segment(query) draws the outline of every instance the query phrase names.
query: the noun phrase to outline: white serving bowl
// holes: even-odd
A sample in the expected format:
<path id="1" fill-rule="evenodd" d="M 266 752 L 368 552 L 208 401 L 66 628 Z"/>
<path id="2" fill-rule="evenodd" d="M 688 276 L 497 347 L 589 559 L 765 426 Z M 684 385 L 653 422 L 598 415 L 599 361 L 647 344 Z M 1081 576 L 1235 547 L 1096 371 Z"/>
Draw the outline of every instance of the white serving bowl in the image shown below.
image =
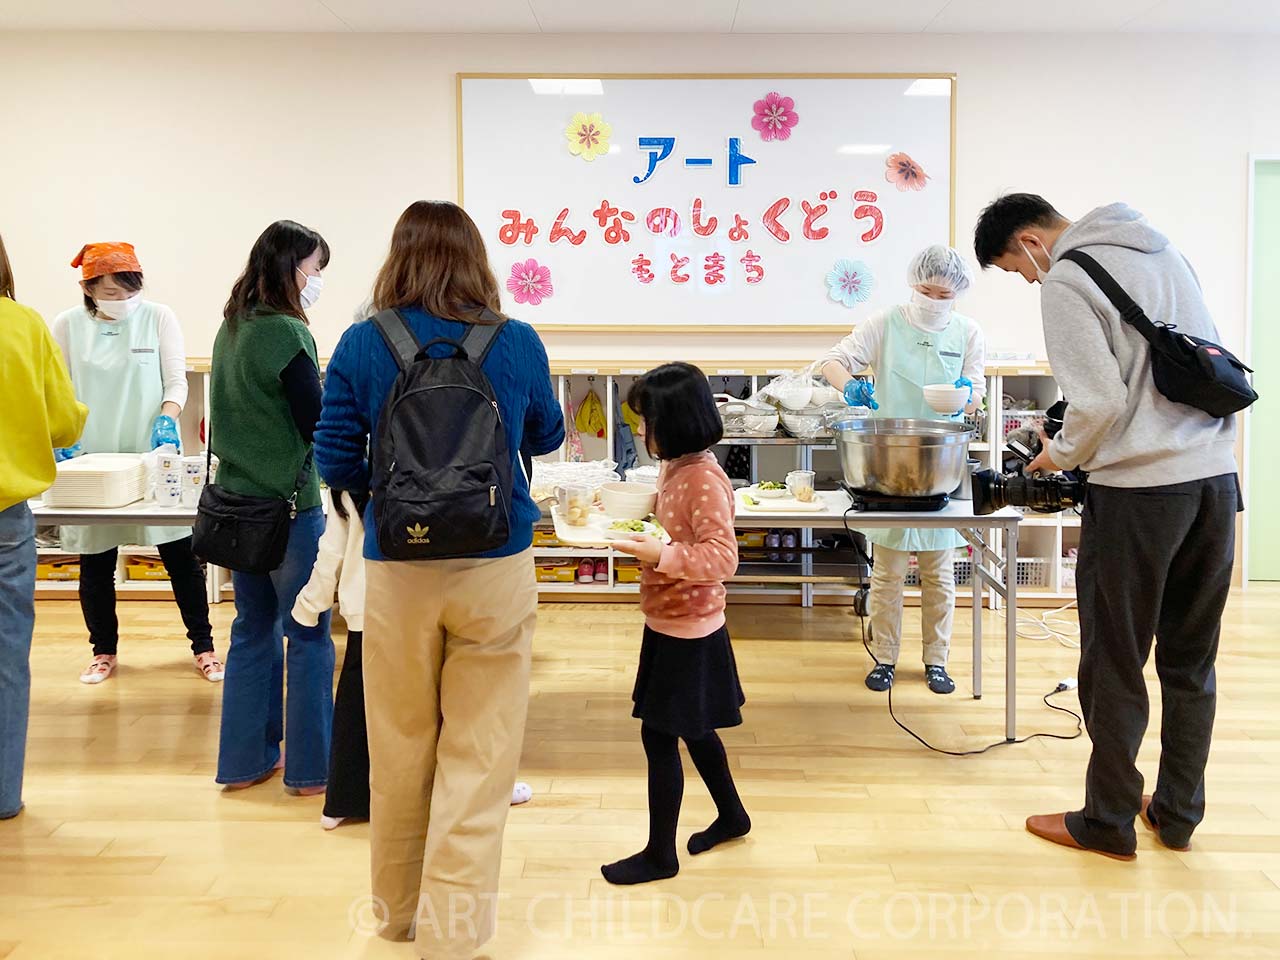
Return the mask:
<path id="1" fill-rule="evenodd" d="M 824 384 L 817 384 L 813 389 L 810 404 L 817 406 L 840 405 L 844 404 L 843 393 L 830 385 Z"/>
<path id="2" fill-rule="evenodd" d="M 610 482 L 602 485 L 600 494 L 606 516 L 612 519 L 643 520 L 652 514 L 655 508 L 657 493 L 656 486 L 642 483 L 622 482 Z"/>
<path id="3" fill-rule="evenodd" d="M 768 389 L 769 394 L 776 398 L 781 405 L 790 410 L 801 410 L 810 404 L 814 389 L 812 385 L 797 381 L 788 382 L 771 384 Z"/>
<path id="4" fill-rule="evenodd" d="M 938 413 L 947 414 L 955 414 L 966 406 L 970 392 L 968 387 L 958 387 L 948 384 L 934 384 L 923 386 L 923 394 L 927 404 Z"/>

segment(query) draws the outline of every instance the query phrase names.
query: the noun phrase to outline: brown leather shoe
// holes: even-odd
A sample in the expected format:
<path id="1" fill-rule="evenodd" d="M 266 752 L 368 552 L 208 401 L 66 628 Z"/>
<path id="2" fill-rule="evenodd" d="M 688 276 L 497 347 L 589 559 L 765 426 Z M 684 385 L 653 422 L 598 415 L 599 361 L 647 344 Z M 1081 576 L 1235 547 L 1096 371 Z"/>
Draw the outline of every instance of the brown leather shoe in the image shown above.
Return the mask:
<path id="1" fill-rule="evenodd" d="M 1192 849 L 1190 844 L 1179 847 L 1173 846 L 1164 842 L 1156 825 L 1150 818 L 1149 808 L 1152 801 L 1152 795 L 1144 795 L 1142 798 L 1142 804 L 1140 810 L 1140 819 L 1145 825 L 1155 836 L 1160 843 L 1167 848 L 1176 852 L 1188 852 Z"/>
<path id="2" fill-rule="evenodd" d="M 1095 853 L 1114 860 L 1131 861 L 1136 859 L 1136 853 L 1123 855 L 1083 846 L 1070 834 L 1065 821 L 1066 813 L 1039 815 L 1028 817 L 1026 821 L 1026 830 L 1032 834 L 1064 847 Z"/>

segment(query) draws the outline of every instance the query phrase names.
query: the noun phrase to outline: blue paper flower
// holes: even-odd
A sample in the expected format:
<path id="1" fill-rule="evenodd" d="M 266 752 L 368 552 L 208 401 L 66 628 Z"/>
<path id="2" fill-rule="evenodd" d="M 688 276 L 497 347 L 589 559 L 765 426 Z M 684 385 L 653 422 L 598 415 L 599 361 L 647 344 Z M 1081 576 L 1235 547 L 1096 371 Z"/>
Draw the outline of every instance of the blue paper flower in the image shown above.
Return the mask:
<path id="1" fill-rule="evenodd" d="M 870 269 L 864 262 L 846 259 L 836 260 L 833 269 L 825 276 L 830 299 L 851 308 L 862 302 L 869 300 L 875 282 Z"/>

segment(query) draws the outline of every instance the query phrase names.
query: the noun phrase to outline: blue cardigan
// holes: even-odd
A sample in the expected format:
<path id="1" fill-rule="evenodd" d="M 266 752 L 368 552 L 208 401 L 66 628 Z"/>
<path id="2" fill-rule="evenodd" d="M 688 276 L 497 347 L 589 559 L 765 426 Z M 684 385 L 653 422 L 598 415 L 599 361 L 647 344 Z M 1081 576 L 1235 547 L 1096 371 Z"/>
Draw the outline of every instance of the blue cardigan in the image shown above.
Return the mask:
<path id="1" fill-rule="evenodd" d="M 482 556 L 491 558 L 511 556 L 529 549 L 540 511 L 530 496 L 528 482 L 520 462 L 521 449 L 536 457 L 557 450 L 565 437 L 564 416 L 553 388 L 544 345 L 531 326 L 512 319 L 500 333 L 482 367 L 495 392 L 505 426 L 513 470 L 511 537 L 506 545 Z M 314 461 L 322 479 L 332 490 L 368 490 L 370 483 L 369 445 L 376 435 L 382 409 L 400 369 L 370 320 L 354 324 L 342 337 L 327 368 L 321 417 L 315 433 Z M 402 309 L 420 343 L 439 338 L 461 339 L 467 325 L 433 316 L 418 308 Z M 370 503 L 366 511 L 364 556 L 369 560 L 382 560 Z M 436 347 L 431 355 L 446 355 L 449 348 Z"/>

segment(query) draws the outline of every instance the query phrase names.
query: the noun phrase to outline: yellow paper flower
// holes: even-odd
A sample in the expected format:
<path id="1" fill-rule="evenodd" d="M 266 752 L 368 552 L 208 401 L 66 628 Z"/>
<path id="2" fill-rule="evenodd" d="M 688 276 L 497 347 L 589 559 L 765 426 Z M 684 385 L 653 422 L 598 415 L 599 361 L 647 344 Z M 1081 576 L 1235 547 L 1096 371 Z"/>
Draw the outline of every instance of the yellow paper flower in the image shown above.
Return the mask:
<path id="1" fill-rule="evenodd" d="M 609 141 L 612 131 L 611 125 L 604 121 L 600 113 L 587 114 L 580 112 L 575 114 L 565 130 L 569 153 L 588 161 L 594 160 L 597 156 L 607 153 L 609 148 Z"/>

